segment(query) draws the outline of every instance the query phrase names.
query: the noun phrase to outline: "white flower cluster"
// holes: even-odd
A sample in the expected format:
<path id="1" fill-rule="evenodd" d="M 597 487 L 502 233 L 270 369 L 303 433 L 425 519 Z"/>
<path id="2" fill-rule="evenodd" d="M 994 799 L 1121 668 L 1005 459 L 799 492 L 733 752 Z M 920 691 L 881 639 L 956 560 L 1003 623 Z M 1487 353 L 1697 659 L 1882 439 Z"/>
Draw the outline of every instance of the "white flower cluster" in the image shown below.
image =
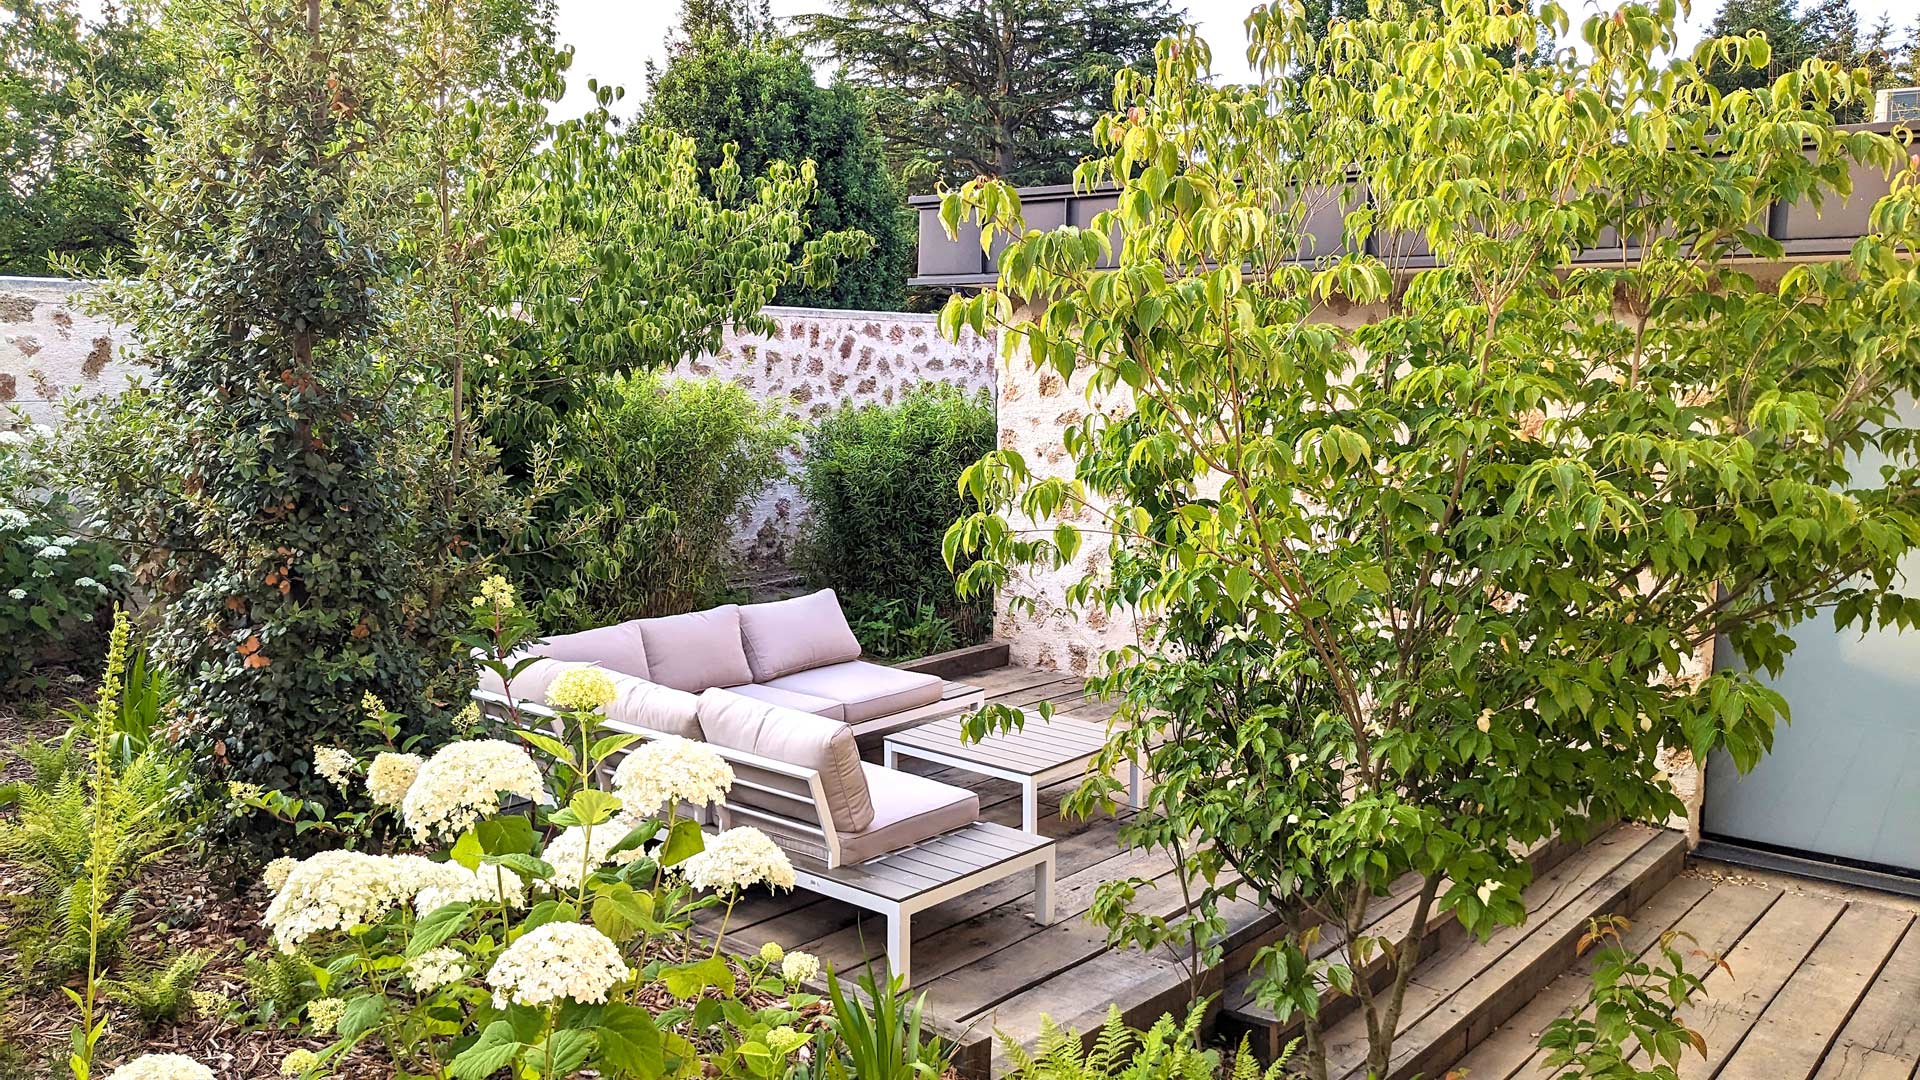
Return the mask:
<path id="1" fill-rule="evenodd" d="M 147 1054 L 128 1061 L 108 1075 L 107 1080 L 215 1080 L 215 1075 L 209 1068 L 190 1057 L 178 1054 Z"/>
<path id="2" fill-rule="evenodd" d="M 356 761 L 350 752 L 342 748 L 333 746 L 315 746 L 314 751 L 314 759 L 315 771 L 324 778 L 333 783 L 344 791 L 348 788 Z"/>
<path id="3" fill-rule="evenodd" d="M 30 524 L 31 519 L 25 512 L 13 507 L 0 507 L 0 529 L 24 529 Z"/>
<path id="4" fill-rule="evenodd" d="M 463 956 L 454 948 L 442 946 L 429 950 L 406 962 L 405 970 L 407 981 L 417 993 L 426 994 L 463 979 L 467 973 Z"/>
<path id="5" fill-rule="evenodd" d="M 284 885 L 291 871 L 299 861 L 290 856 L 283 856 L 273 860 L 266 865 L 263 871 L 262 880 L 269 892 L 278 893 Z"/>
<path id="6" fill-rule="evenodd" d="M 762 832 L 750 827 L 735 827 L 708 839 L 704 850 L 686 859 L 678 867 L 694 887 L 718 891 L 733 891 L 761 883 L 790 890 L 795 885 L 795 871 L 788 857 Z"/>
<path id="7" fill-rule="evenodd" d="M 475 610 L 492 608 L 503 612 L 512 610 L 515 605 L 515 589 L 503 575 L 492 575 L 482 582 L 479 594 L 472 598 L 472 605 Z"/>
<path id="8" fill-rule="evenodd" d="M 555 708 L 568 711 L 588 712 L 604 708 L 614 700 L 618 691 L 610 675 L 598 667 L 580 667 L 566 670 L 553 679 L 546 692 L 547 703 Z"/>
<path id="9" fill-rule="evenodd" d="M 455 903 L 499 903 L 503 900 L 509 908 L 523 908 L 526 904 L 526 885 L 514 871 L 498 866 L 483 866 L 471 871 L 454 862 L 434 864 L 439 870 L 432 879 L 420 888 L 415 900 L 416 913 L 423 916 L 444 905 Z"/>
<path id="10" fill-rule="evenodd" d="M 586 1003 L 606 1002 L 609 990 L 632 976 L 617 945 L 595 928 L 580 923 L 558 922 L 541 925 L 512 943 L 499 956 L 485 978 L 493 992 L 495 1008 L 506 1008 L 509 1003 L 538 1007 L 564 1000 Z"/>
<path id="11" fill-rule="evenodd" d="M 307 1017 L 316 1031 L 325 1034 L 334 1034 L 346 1010 L 346 1001 L 337 997 L 326 997 L 310 1001 L 307 1006 Z"/>
<path id="12" fill-rule="evenodd" d="M 391 807 L 399 807 L 423 764 L 423 760 L 419 756 L 407 753 L 383 752 L 375 756 L 368 768 L 365 782 L 368 793 L 376 804 Z"/>
<path id="13" fill-rule="evenodd" d="M 455 836 L 479 819 L 497 811 L 501 791 L 544 802 L 546 795 L 539 769 L 523 748 L 501 740 L 471 740 L 449 743 L 422 765 L 402 801 L 402 816 L 418 841 L 425 842 L 437 832 Z"/>
<path id="14" fill-rule="evenodd" d="M 418 855 L 381 856 L 346 850 L 320 852 L 292 866 L 264 916 L 282 950 L 291 952 L 306 938 L 318 932 L 346 929 L 375 921 L 416 895 L 452 895 L 463 900 L 477 888 L 476 875 L 455 863 L 438 863 Z"/>
<path id="15" fill-rule="evenodd" d="M 781 975 L 786 982 L 796 984 L 810 982 L 820 973 L 820 963 L 816 956 L 808 953 L 796 951 L 785 956 L 781 964 Z"/>
<path id="16" fill-rule="evenodd" d="M 610 861 L 623 864 L 635 861 L 643 852 L 637 848 L 610 856 L 611 849 L 639 824 L 639 819 L 622 814 L 589 829 L 585 826 L 570 827 L 548 842 L 540 858 L 554 867 L 554 875 L 540 884 L 542 888 L 565 890 L 579 889 L 587 874 Z"/>
<path id="17" fill-rule="evenodd" d="M 625 805 L 640 813 L 653 813 L 676 808 L 683 802 L 700 808 L 722 802 L 735 779 L 730 765 L 705 744 L 679 737 L 665 737 L 631 748 L 614 772 L 613 787 Z"/>

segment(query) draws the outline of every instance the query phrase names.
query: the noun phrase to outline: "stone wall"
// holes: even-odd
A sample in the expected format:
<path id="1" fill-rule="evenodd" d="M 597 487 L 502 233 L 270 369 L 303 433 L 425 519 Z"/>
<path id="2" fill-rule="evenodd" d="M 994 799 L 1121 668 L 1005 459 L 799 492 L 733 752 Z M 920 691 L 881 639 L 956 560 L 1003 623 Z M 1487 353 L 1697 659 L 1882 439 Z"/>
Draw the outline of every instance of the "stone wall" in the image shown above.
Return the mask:
<path id="1" fill-rule="evenodd" d="M 939 336 L 934 315 L 773 307 L 766 310 L 777 326 L 770 336 L 729 332 L 716 352 L 680 364 L 673 374 L 683 377 L 718 377 L 735 381 L 765 400 L 777 401 L 801 421 L 813 420 L 844 404 L 891 403 L 915 385 L 942 381 L 970 391 L 990 391 L 994 384 L 994 342 L 969 334 L 956 344 Z M 81 311 L 82 281 L 0 277 L 0 407 L 17 406 L 38 424 L 55 420 L 58 399 L 68 394 L 116 393 L 142 370 L 123 328 Z M 751 564 L 765 568 L 783 564 L 805 513 L 797 487 L 790 480 L 775 486 L 739 520 L 735 538 Z"/>

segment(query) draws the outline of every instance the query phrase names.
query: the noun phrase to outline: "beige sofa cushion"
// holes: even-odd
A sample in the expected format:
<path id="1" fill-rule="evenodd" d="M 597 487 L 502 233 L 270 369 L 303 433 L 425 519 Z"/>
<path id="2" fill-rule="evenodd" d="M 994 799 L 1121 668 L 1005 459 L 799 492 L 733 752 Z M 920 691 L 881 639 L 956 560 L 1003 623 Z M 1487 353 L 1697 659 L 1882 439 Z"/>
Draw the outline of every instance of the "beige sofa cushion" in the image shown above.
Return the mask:
<path id="1" fill-rule="evenodd" d="M 560 673 L 573 668 L 590 666 L 579 662 L 548 659 L 542 658 L 529 665 L 511 680 L 511 696 L 515 699 L 545 704 L 547 687 Z M 480 670 L 478 689 L 505 696 L 508 692 L 498 675 L 490 668 L 482 666 Z"/>
<path id="2" fill-rule="evenodd" d="M 838 702 L 760 684 L 747 683 L 725 688 L 731 692 L 762 701 L 844 722 L 844 706 Z"/>
<path id="3" fill-rule="evenodd" d="M 618 691 L 614 701 L 603 710 L 609 724 L 617 729 L 629 725 L 694 740 L 703 740 L 703 732 L 698 719 L 698 698 L 693 694 L 631 676 L 615 675 L 614 680 Z"/>
<path id="4" fill-rule="evenodd" d="M 610 671 L 652 680 L 639 619 L 622 623 L 553 637 L 522 649 L 523 653 L 551 658 L 555 660 L 594 663 Z"/>
<path id="5" fill-rule="evenodd" d="M 878 765 L 862 763 L 875 814 L 867 827 L 856 832 L 837 828 L 843 864 L 855 864 L 917 844 L 965 826 L 979 819 L 979 801 L 976 793 L 913 774 L 891 770 Z"/>
<path id="6" fill-rule="evenodd" d="M 699 724 L 709 743 L 819 771 L 824 794 L 836 830 L 857 831 L 866 829 L 873 821 L 875 812 L 852 729 L 842 722 L 751 698 L 723 689 L 710 689 L 699 695 Z M 751 791 L 739 790 L 732 796 L 743 804 L 791 814 L 792 806 L 779 800 L 757 801 Z"/>
<path id="7" fill-rule="evenodd" d="M 786 600 L 742 606 L 739 615 L 744 648 L 752 673 L 752 681 L 764 683 L 783 675 L 860 658 L 861 650 L 832 589 L 825 589 Z"/>
<path id="8" fill-rule="evenodd" d="M 755 682 L 742 645 L 738 605 L 725 605 L 711 609 L 673 616 L 636 620 L 648 655 L 651 681 L 696 694 L 708 689 Z"/>
<path id="9" fill-rule="evenodd" d="M 945 682 L 939 677 L 861 661 L 851 661 L 797 672 L 767 681 L 766 686 L 839 702 L 843 705 L 845 722 L 855 724 L 941 701 Z"/>

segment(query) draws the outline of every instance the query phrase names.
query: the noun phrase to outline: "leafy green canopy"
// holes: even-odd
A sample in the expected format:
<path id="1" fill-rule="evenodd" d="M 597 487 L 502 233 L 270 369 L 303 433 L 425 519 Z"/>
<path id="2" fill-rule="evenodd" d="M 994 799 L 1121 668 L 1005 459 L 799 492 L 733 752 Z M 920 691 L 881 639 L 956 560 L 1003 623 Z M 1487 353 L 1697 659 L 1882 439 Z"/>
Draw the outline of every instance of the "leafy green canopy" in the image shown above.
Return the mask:
<path id="1" fill-rule="evenodd" d="M 1156 39 L 1178 26 L 1179 16 L 1166 0 L 836 0 L 834 13 L 802 17 L 807 37 L 844 65 L 844 77 L 869 94 L 895 166 L 912 190 L 930 190 L 937 179 L 958 183 L 981 173 L 1023 184 L 1064 183 L 1089 148 L 1085 134 L 1104 103 L 1115 71 L 1146 62 Z"/>
<path id="2" fill-rule="evenodd" d="M 1675 6 L 1631 4 L 1580 25 L 1586 51 L 1537 60 L 1519 45 L 1564 32 L 1567 15 L 1550 3 L 1535 16 L 1482 0 L 1449 0 L 1437 15 L 1380 7 L 1312 39 L 1297 4 L 1258 10 L 1248 22 L 1263 86 L 1215 89 L 1203 80 L 1208 49 L 1190 30 L 1161 43 L 1153 75 L 1123 73 L 1080 181 L 1118 184 L 1117 207 L 1083 227 L 1023 233 L 1011 189 L 979 180 L 946 199 L 945 219 L 983 218 L 986 244 L 1008 235 L 997 287 L 946 307 L 947 330 L 1001 328 L 1008 356 L 1113 401 L 1063 432 L 1072 475 L 1050 475 L 1008 449 L 987 454 L 962 481 L 986 507 L 948 532 L 949 556 L 980 555 L 961 580 L 977 590 L 1074 563 L 1086 539 L 1106 540 L 1109 571 L 1076 579 L 1069 602 L 1140 609 L 1152 625 L 1142 647 L 1113 650 L 1095 687 L 1121 695 L 1124 733 L 1108 753 L 1151 756 L 1158 810 L 1130 831 L 1147 842 L 1211 841 L 1193 865 L 1203 880 L 1294 915 L 1294 932 L 1264 954 L 1259 986 L 1284 1009 L 1313 1011 L 1320 986 L 1352 990 L 1368 1011 L 1371 1065 L 1383 1072 L 1425 917 L 1449 909 L 1475 933 L 1524 920 L 1522 845 L 1616 816 L 1659 821 L 1682 809 L 1661 769 L 1661 747 L 1727 751 L 1745 769 L 1766 751 L 1785 704 L 1759 677 L 1787 660 L 1793 624 L 1826 611 L 1842 626 L 1913 626 L 1920 602 L 1897 591 L 1896 563 L 1920 544 L 1920 455 L 1895 406 L 1920 392 L 1920 186 L 1899 142 L 1831 124 L 1864 85 L 1831 63 L 1808 61 L 1762 90 L 1720 94 L 1704 72 L 1768 64 L 1764 40 L 1711 41 L 1673 61 Z M 1775 202 L 1832 206 L 1849 192 L 1854 167 L 1898 173 L 1868 232 L 1843 259 L 1789 264 L 1755 225 Z M 1389 944 L 1362 933 L 1375 900 L 1409 871 L 1423 880 L 1412 931 Z M 1719 637 L 1746 663 L 1699 676 L 1693 658 Z M 1346 932 L 1341 949 L 1309 951 L 1311 920 Z M 1382 943 L 1395 947 L 1386 991 L 1355 973 L 1382 970 Z M 1120 239 L 1117 268 L 1097 270 L 1113 229 Z M 1874 472 L 1848 466 L 1868 450 L 1892 463 Z"/>
<path id="3" fill-rule="evenodd" d="M 1823 58 L 1844 66 L 1865 68 L 1877 89 L 1911 84 L 1914 42 L 1911 32 L 1902 42 L 1888 14 L 1863 30 L 1850 0 L 1726 0 L 1706 32 L 1714 38 L 1764 34 L 1772 51 L 1765 67 L 1722 66 L 1709 73 L 1708 79 L 1724 93 L 1742 88 L 1765 90 L 1780 74 L 1797 69 L 1807 58 Z M 1866 120 L 1872 115 L 1872 99 L 1864 97 L 1836 106 L 1836 119 L 1852 122 Z"/>
<path id="4" fill-rule="evenodd" d="M 113 178 L 144 160 L 145 146 L 141 138 L 110 136 L 84 123 L 88 101 L 152 95 L 165 81 L 169 62 L 155 41 L 146 5 L 106 6 L 95 19 L 84 18 L 75 0 L 0 0 L 0 178 L 0 274 L 46 275 L 65 271 L 49 258 L 63 258 L 82 271 L 94 271 L 108 254 L 125 252 L 133 241 L 126 217 L 127 193 Z"/>
<path id="5" fill-rule="evenodd" d="M 888 168 L 866 104 L 844 81 L 821 87 L 798 44 L 768 32 L 754 32 L 723 12 L 708 16 L 708 24 L 687 26 L 688 39 L 674 46 L 664 67 L 649 72 L 649 99 L 642 115 L 648 121 L 695 139 L 699 168 L 708 171 L 721 163 L 726 147 L 733 143 L 740 168 L 756 174 L 774 161 L 815 163 L 817 185 L 807 215 L 808 237 L 858 230 L 873 239 L 867 256 L 841 267 L 830 286 L 812 286 L 798 280 L 783 287 L 775 298 L 778 303 L 818 307 L 884 310 L 900 307 L 914 243 L 913 224 L 900 187 Z"/>

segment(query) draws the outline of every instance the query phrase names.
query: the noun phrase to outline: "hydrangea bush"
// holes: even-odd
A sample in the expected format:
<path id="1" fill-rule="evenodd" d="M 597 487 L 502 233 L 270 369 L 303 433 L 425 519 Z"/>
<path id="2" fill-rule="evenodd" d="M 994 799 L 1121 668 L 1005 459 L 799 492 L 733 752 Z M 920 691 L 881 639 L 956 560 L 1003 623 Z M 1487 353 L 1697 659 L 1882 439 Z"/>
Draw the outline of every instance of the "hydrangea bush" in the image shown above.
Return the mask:
<path id="1" fill-rule="evenodd" d="M 52 434 L 44 428 L 15 426 L 0 415 L 0 635 L 10 646 L 0 652 L 0 684 L 10 681 L 33 666 L 51 645 L 96 637 L 86 631 L 124 586 L 129 576 L 114 544 L 90 537 L 92 522 L 60 491 L 49 487 L 38 466 L 36 449 Z"/>
<path id="2" fill-rule="evenodd" d="M 319 1077 L 361 1043 L 377 1042 L 405 1075 L 560 1077 L 588 1069 L 609 1077 L 660 1077 L 718 1065 L 723 1075 L 782 1076 L 822 1022 L 821 1000 L 803 989 L 820 971 L 817 959 L 773 947 L 737 964 L 722 954 L 725 920 L 711 942 L 695 937 L 694 916 L 707 907 L 732 904 L 749 886 L 792 887 L 794 867 L 767 837 L 751 829 L 730 829 L 709 840 L 682 809 L 717 804 L 733 782 L 727 764 L 700 743 L 677 739 L 637 744 L 634 736 L 605 733 L 599 718 L 614 689 L 604 674 L 590 671 L 554 681 L 547 700 L 556 718 L 523 716 L 422 754 L 383 752 L 370 763 L 329 761 L 327 766 L 398 817 L 387 853 L 342 848 L 269 865 L 265 879 L 274 894 L 264 916 L 279 950 L 306 959 L 321 996 L 306 1005 L 306 1023 L 334 1043 L 283 1062 L 287 1076 Z M 498 661 L 525 637 L 512 590 L 496 579 L 474 603 L 477 633 L 493 640 L 481 653 Z M 367 837 L 366 829 L 341 830 L 342 843 Z"/>

